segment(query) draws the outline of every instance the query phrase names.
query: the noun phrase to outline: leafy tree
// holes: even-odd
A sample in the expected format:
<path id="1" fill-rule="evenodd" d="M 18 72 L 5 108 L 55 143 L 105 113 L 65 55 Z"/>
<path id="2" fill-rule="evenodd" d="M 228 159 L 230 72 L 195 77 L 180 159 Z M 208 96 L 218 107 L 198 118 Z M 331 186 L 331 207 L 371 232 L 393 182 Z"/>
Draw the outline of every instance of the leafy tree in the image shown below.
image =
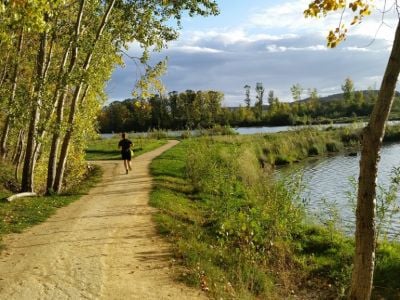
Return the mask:
<path id="1" fill-rule="evenodd" d="M 297 101 L 301 100 L 301 97 L 303 89 L 299 83 L 295 84 L 290 88 L 290 90 L 294 101 Z"/>
<path id="2" fill-rule="evenodd" d="M 343 96 L 345 101 L 345 104 L 350 104 L 353 102 L 355 94 L 354 84 L 352 80 L 350 78 L 346 78 L 344 83 L 341 87 L 342 90 L 344 94 Z"/>
<path id="3" fill-rule="evenodd" d="M 274 104 L 279 102 L 279 100 L 277 97 L 276 98 L 273 90 L 270 90 L 268 93 L 268 103 L 271 107 Z"/>

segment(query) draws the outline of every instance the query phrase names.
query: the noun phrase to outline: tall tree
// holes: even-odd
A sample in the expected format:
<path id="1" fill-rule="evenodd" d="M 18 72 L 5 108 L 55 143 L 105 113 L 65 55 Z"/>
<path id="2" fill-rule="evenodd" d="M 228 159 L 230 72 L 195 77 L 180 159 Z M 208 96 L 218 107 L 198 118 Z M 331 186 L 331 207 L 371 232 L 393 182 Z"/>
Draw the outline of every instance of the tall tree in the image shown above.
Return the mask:
<path id="1" fill-rule="evenodd" d="M 250 92 L 251 86 L 250 86 L 246 84 L 244 87 L 245 91 L 245 99 L 244 101 L 247 108 L 250 108 L 251 102 L 250 96 Z"/>
<path id="2" fill-rule="evenodd" d="M 362 149 L 360 163 L 360 169 L 358 181 L 357 206 L 356 213 L 356 229 L 355 236 L 356 246 L 349 298 L 360 300 L 370 299 L 373 285 L 373 277 L 375 262 L 376 233 L 375 216 L 376 188 L 377 170 L 382 142 L 385 131 L 385 124 L 388 118 L 395 94 L 396 83 L 400 72 L 400 23 L 398 23 L 396 30 L 391 52 L 389 58 L 380 88 L 378 98 L 375 104 L 367 126 L 363 129 L 361 143 Z M 371 1 L 367 0 L 359 0 L 347 2 L 340 0 L 317 0 L 311 2 L 308 9 L 304 12 L 306 16 L 314 17 L 323 16 L 332 11 L 341 10 L 348 8 L 354 13 L 352 24 L 357 24 L 361 21 L 363 17 L 370 14 Z M 328 37 L 328 46 L 334 47 L 340 42 L 345 39 L 347 30 L 343 24 L 330 31 Z M 397 2 L 395 2 L 393 7 L 397 9 Z"/>
<path id="3" fill-rule="evenodd" d="M 273 90 L 270 90 L 268 93 L 268 104 L 271 106 L 276 102 L 277 98 L 276 98 Z"/>
<path id="4" fill-rule="evenodd" d="M 298 101 L 302 99 L 301 98 L 303 90 L 302 86 L 298 83 L 295 83 L 290 89 L 292 96 L 294 101 Z"/>
<path id="5" fill-rule="evenodd" d="M 17 48 L 14 65 L 12 73 L 12 79 L 11 92 L 9 98 L 8 105 L 8 109 L 11 109 L 15 100 L 18 82 L 19 77 L 20 59 L 22 52 L 23 41 L 24 33 L 24 29 L 23 27 L 19 30 L 19 34 Z M 3 160 L 7 153 L 7 142 L 12 121 L 15 116 L 13 112 L 9 111 L 7 115 L 6 119 L 1 138 L 0 147 L 0 155 Z"/>
<path id="6" fill-rule="evenodd" d="M 354 99 L 355 90 L 353 80 L 352 82 L 351 78 L 346 78 L 344 83 L 341 87 L 341 88 L 343 92 L 343 97 L 345 101 L 346 104 L 348 105 L 352 103 Z"/>
<path id="7" fill-rule="evenodd" d="M 256 91 L 257 97 L 256 95 L 257 101 L 255 104 L 255 112 L 256 118 L 260 120 L 262 119 L 263 107 L 263 99 L 265 90 L 262 83 L 258 82 L 257 84 L 256 82 Z"/>

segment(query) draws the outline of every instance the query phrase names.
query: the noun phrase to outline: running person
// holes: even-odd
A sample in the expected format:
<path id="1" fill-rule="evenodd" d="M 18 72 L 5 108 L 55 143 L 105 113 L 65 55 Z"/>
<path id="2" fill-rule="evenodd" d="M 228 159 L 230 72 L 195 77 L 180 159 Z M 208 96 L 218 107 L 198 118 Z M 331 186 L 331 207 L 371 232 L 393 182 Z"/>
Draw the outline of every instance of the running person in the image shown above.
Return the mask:
<path id="1" fill-rule="evenodd" d="M 124 133 L 121 134 L 122 139 L 119 141 L 118 146 L 121 150 L 121 155 L 123 162 L 124 160 L 124 165 L 126 172 L 127 175 L 128 173 L 128 167 L 130 171 L 131 169 L 131 147 L 133 144 L 130 140 L 126 138 L 126 134 Z"/>

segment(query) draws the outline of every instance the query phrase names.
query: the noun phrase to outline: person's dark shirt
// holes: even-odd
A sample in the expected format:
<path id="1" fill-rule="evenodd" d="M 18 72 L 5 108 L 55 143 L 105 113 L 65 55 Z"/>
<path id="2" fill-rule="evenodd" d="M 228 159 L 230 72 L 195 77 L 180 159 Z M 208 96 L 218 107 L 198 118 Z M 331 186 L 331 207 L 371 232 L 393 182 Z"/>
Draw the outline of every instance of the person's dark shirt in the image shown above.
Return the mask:
<path id="1" fill-rule="evenodd" d="M 132 145 L 132 142 L 128 139 L 122 139 L 121 141 L 120 139 L 118 146 L 121 147 L 121 151 L 127 151 L 129 150 L 131 145 Z"/>

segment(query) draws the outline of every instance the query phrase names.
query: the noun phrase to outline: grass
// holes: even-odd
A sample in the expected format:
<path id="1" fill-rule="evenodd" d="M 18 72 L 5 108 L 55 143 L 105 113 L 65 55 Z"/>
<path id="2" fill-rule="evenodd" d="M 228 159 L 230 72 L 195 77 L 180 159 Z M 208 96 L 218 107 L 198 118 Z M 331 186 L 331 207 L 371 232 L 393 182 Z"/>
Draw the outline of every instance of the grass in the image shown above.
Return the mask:
<path id="1" fill-rule="evenodd" d="M 350 130 L 330 129 L 320 133 L 308 130 L 302 132 L 267 135 L 211 137 L 187 140 L 155 159 L 151 166 L 152 173 L 156 178 L 156 186 L 151 195 L 151 205 L 160 209 L 155 218 L 159 231 L 172 241 L 174 254 L 187 269 L 179 276 L 186 283 L 197 286 L 208 292 L 209 297 L 216 299 L 290 299 L 294 295 L 302 295 L 311 299 L 344 298 L 348 290 L 354 246 L 352 239 L 333 229 L 309 223 L 299 201 L 299 192 L 295 182 L 273 182 L 268 165 L 284 158 L 290 164 L 308 157 L 346 150 L 347 146 L 358 147 L 358 129 Z M 393 243 L 382 243 L 377 247 L 374 299 L 399 299 L 400 285 L 400 245 Z"/>
<path id="2" fill-rule="evenodd" d="M 151 166 L 152 173 L 156 178 L 157 185 L 151 195 L 151 205 L 159 208 L 160 212 L 155 217 L 160 232 L 169 236 L 173 242 L 175 256 L 182 260 L 187 270 L 181 274 L 181 279 L 192 285 L 196 285 L 207 291 L 212 298 L 228 298 L 251 299 L 255 296 L 265 299 L 279 298 L 281 291 L 274 289 L 274 283 L 283 280 L 274 274 L 274 270 L 268 268 L 273 264 L 285 261 L 286 254 L 289 250 L 285 249 L 286 230 L 292 225 L 286 224 L 286 229 L 278 230 L 283 223 L 274 221 L 279 219 L 277 209 L 272 217 L 268 208 L 250 198 L 245 184 L 238 182 L 234 183 L 236 175 L 230 178 L 227 174 L 217 170 L 229 168 L 232 172 L 238 165 L 229 165 L 232 159 L 224 157 L 237 152 L 236 145 L 225 141 L 205 144 L 197 141 L 209 141 L 212 139 L 197 139 L 185 141 L 154 160 Z M 293 208 L 284 198 L 284 191 L 269 186 L 270 191 L 281 197 L 282 202 L 275 205 L 280 205 L 283 215 Z M 223 153 L 216 158 L 208 157 L 206 148 L 215 153 Z M 201 170 L 198 165 L 192 166 L 196 161 L 206 165 Z M 189 155 L 194 155 L 192 163 L 185 160 Z M 188 178 L 189 174 L 199 173 L 197 178 Z M 244 180 L 251 180 L 256 176 L 250 175 Z M 277 241 L 276 245 L 268 243 L 272 239 Z M 216 185 L 208 185 L 216 181 Z M 243 157 L 248 155 L 245 150 Z M 265 230 L 270 226 L 272 230 Z M 252 163 L 257 163 L 256 158 Z M 202 181 L 196 184 L 196 180 Z"/>
<path id="3" fill-rule="evenodd" d="M 91 141 L 86 152 L 86 160 L 117 160 L 121 159 L 120 151 L 118 148 L 119 137 L 115 137 L 107 139 L 99 139 Z M 141 138 L 134 138 L 130 140 L 134 143 L 133 149 L 135 157 L 149 151 L 153 150 L 167 143 L 165 139 Z"/>

